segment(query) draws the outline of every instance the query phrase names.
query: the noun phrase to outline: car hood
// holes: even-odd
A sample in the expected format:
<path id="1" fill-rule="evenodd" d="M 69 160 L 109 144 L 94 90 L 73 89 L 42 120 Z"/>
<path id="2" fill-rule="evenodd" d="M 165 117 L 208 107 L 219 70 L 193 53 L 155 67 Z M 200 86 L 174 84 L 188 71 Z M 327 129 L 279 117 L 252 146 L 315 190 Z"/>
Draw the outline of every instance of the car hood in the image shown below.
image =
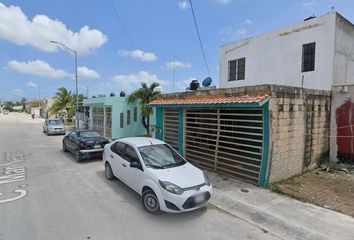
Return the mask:
<path id="1" fill-rule="evenodd" d="M 177 185 L 178 186 L 182 188 L 190 187 L 198 185 L 205 183 L 205 179 L 204 176 L 203 171 L 189 163 L 184 164 L 184 165 L 176 167 L 164 169 L 157 169 L 147 168 L 161 181 L 167 181 Z"/>

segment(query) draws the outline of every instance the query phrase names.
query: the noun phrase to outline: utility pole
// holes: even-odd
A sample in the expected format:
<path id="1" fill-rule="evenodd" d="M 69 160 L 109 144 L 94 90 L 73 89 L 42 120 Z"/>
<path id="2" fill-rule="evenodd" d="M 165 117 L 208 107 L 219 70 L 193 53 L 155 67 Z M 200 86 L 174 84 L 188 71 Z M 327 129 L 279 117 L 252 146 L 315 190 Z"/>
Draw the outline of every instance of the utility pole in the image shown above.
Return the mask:
<path id="1" fill-rule="evenodd" d="M 89 87 L 87 85 L 86 90 L 86 98 L 88 98 L 89 92 Z"/>
<path id="2" fill-rule="evenodd" d="M 77 130 L 79 128 L 78 115 L 79 108 L 78 105 L 78 76 L 77 59 L 77 51 L 72 49 L 60 42 L 56 41 L 50 41 L 51 43 L 58 44 L 62 46 L 73 53 L 74 53 L 75 59 L 75 76 L 76 94 L 75 99 L 76 103 L 75 116 L 75 126 Z"/>

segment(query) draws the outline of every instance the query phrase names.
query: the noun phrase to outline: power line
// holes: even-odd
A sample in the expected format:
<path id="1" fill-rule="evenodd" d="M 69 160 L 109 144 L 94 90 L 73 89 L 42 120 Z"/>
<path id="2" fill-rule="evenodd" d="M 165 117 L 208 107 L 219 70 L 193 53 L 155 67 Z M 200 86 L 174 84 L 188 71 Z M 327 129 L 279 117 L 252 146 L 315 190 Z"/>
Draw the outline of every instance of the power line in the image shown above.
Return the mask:
<path id="1" fill-rule="evenodd" d="M 119 14 L 117 9 L 111 0 L 109 0 L 111 7 L 112 8 L 117 20 L 119 20 L 118 21 L 122 28 L 125 36 L 127 39 L 132 49 L 135 50 L 136 48 L 134 43 L 130 37 L 128 33 L 127 29 L 123 23 L 123 22 Z M 139 61 L 141 68 L 144 69 L 144 67 L 141 61 Z"/>
<path id="2" fill-rule="evenodd" d="M 127 39 L 132 48 L 135 49 L 135 46 L 133 42 L 129 36 L 128 32 L 123 23 L 120 17 L 116 8 L 112 2 L 113 1 L 109 1 L 114 12 L 117 19 L 120 24 Z"/>
<path id="3" fill-rule="evenodd" d="M 199 30 L 196 19 L 193 6 L 192 1 L 193 0 L 189 0 L 190 5 L 193 17 L 196 30 L 198 36 L 199 42 L 201 49 L 205 64 L 207 71 L 209 75 L 210 78 L 210 73 L 208 65 L 205 54 L 201 39 L 200 35 Z"/>

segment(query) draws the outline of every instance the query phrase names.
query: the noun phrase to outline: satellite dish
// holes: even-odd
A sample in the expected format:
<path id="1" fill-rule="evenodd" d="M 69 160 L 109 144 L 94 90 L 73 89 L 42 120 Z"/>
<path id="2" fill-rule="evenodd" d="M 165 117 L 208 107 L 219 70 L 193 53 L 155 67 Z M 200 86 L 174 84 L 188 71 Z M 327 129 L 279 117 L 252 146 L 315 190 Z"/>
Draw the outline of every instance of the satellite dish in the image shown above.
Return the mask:
<path id="1" fill-rule="evenodd" d="M 210 86 L 212 82 L 212 78 L 210 77 L 206 77 L 208 78 L 205 78 L 202 82 L 203 87 L 209 87 Z"/>

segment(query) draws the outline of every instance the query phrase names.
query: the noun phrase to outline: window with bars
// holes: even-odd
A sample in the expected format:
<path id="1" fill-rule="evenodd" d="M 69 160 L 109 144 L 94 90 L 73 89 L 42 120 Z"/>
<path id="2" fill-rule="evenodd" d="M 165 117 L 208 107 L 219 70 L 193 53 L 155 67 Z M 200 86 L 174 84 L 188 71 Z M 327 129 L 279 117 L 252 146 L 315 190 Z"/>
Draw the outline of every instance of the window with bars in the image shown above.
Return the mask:
<path id="1" fill-rule="evenodd" d="M 112 108 L 110 107 L 106 107 L 105 114 L 105 137 L 110 138 L 112 137 Z"/>
<path id="2" fill-rule="evenodd" d="M 315 69 L 315 55 L 316 43 L 314 42 L 306 44 L 305 43 L 302 47 L 302 72 L 307 72 L 316 70 Z"/>
<path id="3" fill-rule="evenodd" d="M 134 122 L 137 122 L 137 107 L 134 107 Z"/>
<path id="4" fill-rule="evenodd" d="M 229 73 L 228 77 L 228 81 L 234 81 L 241 80 L 245 80 L 245 70 L 246 58 L 240 58 L 238 59 L 229 61 L 228 64 L 228 73 Z"/>
<path id="5" fill-rule="evenodd" d="M 124 126 L 124 113 L 120 113 L 120 128 L 123 128 Z"/>
<path id="6" fill-rule="evenodd" d="M 130 125 L 130 110 L 127 110 L 127 125 Z"/>

